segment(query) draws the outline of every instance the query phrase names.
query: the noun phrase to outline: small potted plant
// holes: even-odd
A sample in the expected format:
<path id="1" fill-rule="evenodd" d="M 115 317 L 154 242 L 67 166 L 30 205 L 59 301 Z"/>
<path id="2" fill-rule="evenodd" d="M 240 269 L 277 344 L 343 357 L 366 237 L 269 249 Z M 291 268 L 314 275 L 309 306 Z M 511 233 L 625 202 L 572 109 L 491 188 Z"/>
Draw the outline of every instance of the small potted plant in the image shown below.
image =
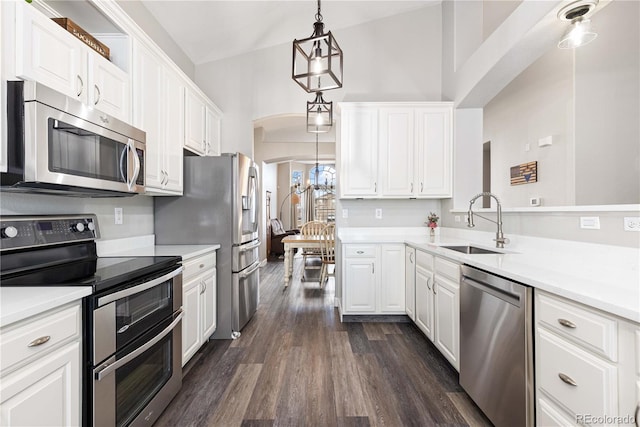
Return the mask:
<path id="1" fill-rule="evenodd" d="M 432 212 L 430 212 L 428 216 L 427 221 L 424 223 L 429 227 L 430 233 L 430 240 L 434 242 L 435 236 L 435 230 L 438 226 L 439 217 L 438 217 L 436 213 Z"/>

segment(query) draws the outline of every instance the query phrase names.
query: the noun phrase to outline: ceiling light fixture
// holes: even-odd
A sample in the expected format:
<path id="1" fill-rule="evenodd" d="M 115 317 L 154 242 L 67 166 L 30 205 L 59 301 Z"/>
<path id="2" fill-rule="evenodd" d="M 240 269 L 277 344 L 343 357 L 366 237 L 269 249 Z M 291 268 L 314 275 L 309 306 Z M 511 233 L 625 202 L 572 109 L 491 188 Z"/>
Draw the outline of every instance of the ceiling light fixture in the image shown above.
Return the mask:
<path id="1" fill-rule="evenodd" d="M 317 92 L 315 100 L 311 102 L 307 100 L 307 132 L 314 133 L 325 133 L 330 131 L 333 123 L 333 108 L 332 106 L 333 102 L 328 102 L 324 100 L 322 92 Z"/>
<path id="2" fill-rule="evenodd" d="M 596 38 L 597 34 L 589 18 L 598 3 L 598 0 L 580 0 L 569 4 L 561 9 L 557 15 L 560 20 L 572 22 L 565 32 L 558 43 L 558 47 L 562 49 L 571 49 L 588 44 Z"/>
<path id="3" fill-rule="evenodd" d="M 342 87 L 343 67 L 343 52 L 330 31 L 324 34 L 324 26 L 322 19 L 320 0 L 318 0 L 318 6 L 313 34 L 308 38 L 293 41 L 293 53 L 292 78 L 307 92 L 318 92 Z"/>

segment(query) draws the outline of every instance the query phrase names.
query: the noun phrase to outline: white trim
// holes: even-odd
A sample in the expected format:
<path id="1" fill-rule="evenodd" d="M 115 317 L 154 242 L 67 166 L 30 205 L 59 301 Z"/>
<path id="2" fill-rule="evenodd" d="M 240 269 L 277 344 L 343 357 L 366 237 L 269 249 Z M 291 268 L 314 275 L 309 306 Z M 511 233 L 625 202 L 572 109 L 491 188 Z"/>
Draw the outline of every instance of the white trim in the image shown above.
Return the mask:
<path id="1" fill-rule="evenodd" d="M 503 213 L 536 212 L 609 212 L 640 212 L 640 204 L 621 204 L 619 205 L 595 205 L 573 206 L 554 206 L 508 208 L 502 208 Z M 467 213 L 468 209 L 459 208 L 449 209 L 449 213 Z M 473 209 L 474 212 L 496 212 L 496 208 L 481 208 L 479 209 Z"/>

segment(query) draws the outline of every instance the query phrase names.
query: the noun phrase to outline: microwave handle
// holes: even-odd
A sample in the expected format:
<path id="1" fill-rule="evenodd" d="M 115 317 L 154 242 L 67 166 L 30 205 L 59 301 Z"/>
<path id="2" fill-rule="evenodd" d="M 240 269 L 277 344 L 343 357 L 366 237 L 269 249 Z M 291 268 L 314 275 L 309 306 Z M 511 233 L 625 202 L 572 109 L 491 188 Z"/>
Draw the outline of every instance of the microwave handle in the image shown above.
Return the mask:
<path id="1" fill-rule="evenodd" d="M 131 190 L 136 182 L 141 168 L 140 160 L 135 149 L 134 140 L 130 139 L 128 141 L 128 149 L 133 157 L 134 165 L 134 171 L 132 175 L 131 180 L 128 184 L 129 190 Z"/>
<path id="2" fill-rule="evenodd" d="M 128 181 L 123 167 L 123 163 L 126 158 L 128 158 L 127 153 L 128 155 L 129 148 L 128 144 L 122 152 L 120 156 L 119 166 L 120 174 L 122 181 L 127 183 L 128 185 Z"/>

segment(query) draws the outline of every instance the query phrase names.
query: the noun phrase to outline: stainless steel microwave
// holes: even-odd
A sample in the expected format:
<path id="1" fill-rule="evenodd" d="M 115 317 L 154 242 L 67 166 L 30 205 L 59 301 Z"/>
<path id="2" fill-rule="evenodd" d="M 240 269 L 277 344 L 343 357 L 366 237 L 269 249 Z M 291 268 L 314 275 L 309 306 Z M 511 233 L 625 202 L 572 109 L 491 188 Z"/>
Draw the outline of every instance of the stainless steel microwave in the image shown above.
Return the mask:
<path id="1" fill-rule="evenodd" d="M 30 81 L 12 81 L 7 83 L 7 170 L 0 175 L 1 191 L 34 192 L 89 197 L 106 197 L 129 196 L 144 192 L 145 180 L 145 132 L 118 120 L 38 83 Z"/>

